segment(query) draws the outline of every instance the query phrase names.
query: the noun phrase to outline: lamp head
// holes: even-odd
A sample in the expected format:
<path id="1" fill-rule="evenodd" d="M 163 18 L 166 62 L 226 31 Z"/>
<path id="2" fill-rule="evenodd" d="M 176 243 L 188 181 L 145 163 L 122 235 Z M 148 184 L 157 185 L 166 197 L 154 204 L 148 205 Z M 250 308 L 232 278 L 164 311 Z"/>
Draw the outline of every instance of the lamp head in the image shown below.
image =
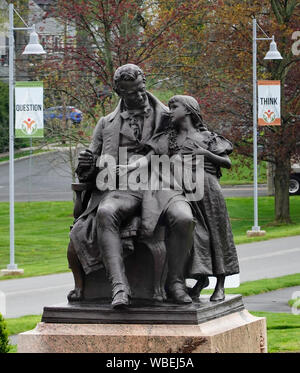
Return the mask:
<path id="1" fill-rule="evenodd" d="M 280 53 L 277 49 L 277 46 L 275 41 L 274 40 L 274 34 L 272 37 L 272 42 L 270 44 L 270 48 L 265 57 L 264 58 L 264 59 L 271 60 L 279 59 L 283 59 Z"/>
<path id="2" fill-rule="evenodd" d="M 25 49 L 22 54 L 26 54 L 24 55 L 31 54 L 46 54 L 42 46 L 39 42 L 38 35 L 35 30 L 35 26 L 33 24 L 32 31 L 30 34 L 30 38 L 29 42 L 25 48 Z"/>

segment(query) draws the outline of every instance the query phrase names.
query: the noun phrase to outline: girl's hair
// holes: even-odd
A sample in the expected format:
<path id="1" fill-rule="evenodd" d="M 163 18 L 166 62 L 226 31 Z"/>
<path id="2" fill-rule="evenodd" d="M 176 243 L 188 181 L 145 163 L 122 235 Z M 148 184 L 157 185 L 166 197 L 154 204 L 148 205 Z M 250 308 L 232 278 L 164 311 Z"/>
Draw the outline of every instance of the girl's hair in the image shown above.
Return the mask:
<path id="1" fill-rule="evenodd" d="M 200 111 L 200 107 L 196 99 L 190 96 L 184 95 L 175 95 L 169 100 L 168 104 L 169 108 L 171 104 L 175 102 L 178 102 L 185 106 L 185 107 L 190 113 L 192 122 L 195 128 L 196 128 L 200 131 L 208 130 L 206 129 L 208 128 L 204 125 L 202 116 Z"/>
<path id="2" fill-rule="evenodd" d="M 194 127 L 200 131 L 206 131 L 207 129 L 203 121 L 200 111 L 200 107 L 197 101 L 193 97 L 185 95 L 175 95 L 169 100 L 168 104 L 169 108 L 171 104 L 175 102 L 178 102 L 184 105 L 186 109 L 190 112 L 191 119 Z M 177 136 L 177 132 L 171 122 L 170 123 L 167 130 L 169 134 L 169 151 L 176 153 L 179 149 L 176 140 Z"/>

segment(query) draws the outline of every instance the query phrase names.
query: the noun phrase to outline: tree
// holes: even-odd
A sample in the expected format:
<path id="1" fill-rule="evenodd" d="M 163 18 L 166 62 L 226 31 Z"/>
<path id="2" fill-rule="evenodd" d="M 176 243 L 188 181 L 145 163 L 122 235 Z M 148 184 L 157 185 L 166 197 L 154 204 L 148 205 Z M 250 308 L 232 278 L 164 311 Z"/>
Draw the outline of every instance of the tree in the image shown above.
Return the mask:
<path id="1" fill-rule="evenodd" d="M 235 144 L 238 152 L 248 156 L 252 153 L 252 18 L 256 18 L 260 25 L 268 35 L 274 35 L 279 49 L 284 59 L 280 61 L 264 61 L 263 58 L 269 46 L 268 42 L 258 44 L 258 79 L 280 80 L 282 87 L 282 125 L 278 127 L 267 126 L 259 129 L 258 143 L 260 148 L 259 159 L 271 162 L 275 165 L 275 221 L 286 223 L 290 223 L 289 204 L 289 180 L 291 156 L 297 153 L 297 145 L 300 141 L 300 94 L 299 85 L 300 79 L 299 58 L 292 53 L 292 34 L 296 30 L 299 19 L 299 2 L 295 0 L 234 1 L 230 0 L 224 1 L 199 1 L 207 12 L 202 12 L 202 18 L 197 14 L 193 14 L 181 24 L 177 24 L 175 32 L 181 36 L 169 47 L 172 52 L 177 50 L 170 65 L 166 64 L 171 72 L 177 71 L 185 90 L 198 98 L 208 122 L 213 124 L 213 127 L 229 137 Z M 167 49 L 164 55 L 171 56 Z"/>
<path id="2" fill-rule="evenodd" d="M 59 90 L 65 84 L 64 90 L 69 94 L 71 85 L 73 85 L 70 97 L 73 101 L 82 102 L 84 109 L 93 108 L 98 102 L 102 103 L 102 112 L 106 109 L 103 103 L 114 104 L 113 97 L 113 75 L 116 68 L 125 63 L 134 63 L 139 65 L 148 72 L 149 66 L 147 62 L 159 47 L 162 48 L 170 36 L 169 29 L 193 11 L 197 1 L 193 0 L 189 2 L 174 0 L 168 2 L 172 5 L 168 12 L 164 13 L 163 17 L 157 18 L 156 7 L 162 1 L 138 0 L 103 0 L 99 1 L 91 0 L 86 1 L 80 0 L 59 0 L 53 10 L 45 15 L 45 17 L 54 17 L 68 28 L 75 27 L 76 31 L 75 35 L 66 34 L 61 42 L 60 46 L 55 47 L 47 57 L 40 70 L 40 76 L 50 83 L 54 70 L 59 76 Z M 107 109 L 112 109 L 110 104 Z M 55 86 L 51 84 L 51 90 Z"/>
<path id="3" fill-rule="evenodd" d="M 84 112 L 84 121 L 77 130 L 69 125 L 70 123 L 63 118 L 59 127 L 53 122 L 47 129 L 50 141 L 56 140 L 69 143 L 69 158 L 73 179 L 75 176 L 74 150 L 72 147 L 87 143 L 91 133 L 90 128 L 84 128 L 88 120 L 89 127 L 96 124 L 100 116 L 111 110 L 115 105 L 117 98 L 113 91 L 113 77 L 115 69 L 124 63 L 134 63 L 140 65 L 147 73 L 149 69 L 147 62 L 158 47 L 162 47 L 169 36 L 168 30 L 193 10 L 185 2 L 172 0 L 175 5 L 160 19 L 156 18 L 155 8 L 158 1 L 142 0 L 87 0 L 58 0 L 54 7 L 43 16 L 47 18 L 55 18 L 58 27 L 63 27 L 59 43 L 48 47 L 46 57 L 34 66 L 34 75 L 44 81 L 45 94 L 47 106 L 74 106 Z M 190 4 L 196 4 L 197 0 L 191 0 Z"/>

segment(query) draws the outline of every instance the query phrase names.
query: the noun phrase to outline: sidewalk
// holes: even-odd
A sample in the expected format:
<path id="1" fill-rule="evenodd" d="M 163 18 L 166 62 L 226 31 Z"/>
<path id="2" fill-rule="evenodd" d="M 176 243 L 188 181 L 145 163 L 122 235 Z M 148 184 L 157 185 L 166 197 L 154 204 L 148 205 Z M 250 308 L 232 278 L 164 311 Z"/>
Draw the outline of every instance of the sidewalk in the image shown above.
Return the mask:
<path id="1" fill-rule="evenodd" d="M 250 311 L 261 311 L 279 313 L 291 313 L 291 308 L 288 304 L 288 301 L 293 298 L 293 293 L 298 292 L 297 296 L 300 297 L 300 285 L 298 286 L 290 287 L 276 290 L 256 295 L 251 296 L 243 297 L 244 304 L 246 309 Z"/>

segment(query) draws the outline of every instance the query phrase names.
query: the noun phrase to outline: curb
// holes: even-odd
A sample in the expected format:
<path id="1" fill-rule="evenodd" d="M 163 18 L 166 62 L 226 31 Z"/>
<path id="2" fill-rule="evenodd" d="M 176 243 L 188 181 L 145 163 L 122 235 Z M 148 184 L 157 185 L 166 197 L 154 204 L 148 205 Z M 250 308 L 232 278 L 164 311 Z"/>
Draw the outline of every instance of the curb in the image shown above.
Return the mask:
<path id="1" fill-rule="evenodd" d="M 49 151 L 48 151 L 40 153 L 30 155 L 18 158 L 15 158 L 14 161 L 15 162 L 31 158 L 33 157 L 42 156 L 46 154 L 51 153 L 57 152 L 60 150 L 51 150 Z M 10 161 L 8 160 L 6 161 L 0 162 L 0 168 L 2 164 L 3 165 L 9 164 Z"/>
<path id="2" fill-rule="evenodd" d="M 41 156 L 51 153 L 56 153 L 60 151 L 68 151 L 68 148 L 64 147 L 53 147 L 48 150 L 44 152 L 39 153 L 26 156 L 18 158 L 15 158 L 14 161 L 15 162 L 22 160 L 29 159 L 30 157 L 34 157 Z M 5 165 L 9 163 L 9 160 L 1 162 L 0 161 L 0 166 L 3 165 Z M 25 148 L 27 149 L 23 149 L 22 151 L 26 150 L 30 150 L 30 148 Z M 1 160 L 1 156 L 0 158 Z"/>

